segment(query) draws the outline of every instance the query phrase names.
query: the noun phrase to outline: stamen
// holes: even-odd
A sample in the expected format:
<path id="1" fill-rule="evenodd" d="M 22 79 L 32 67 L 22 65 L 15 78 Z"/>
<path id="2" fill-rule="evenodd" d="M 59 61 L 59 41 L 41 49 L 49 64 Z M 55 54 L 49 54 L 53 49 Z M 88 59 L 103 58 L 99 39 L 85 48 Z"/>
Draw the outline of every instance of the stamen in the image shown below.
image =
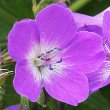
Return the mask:
<path id="1" fill-rule="evenodd" d="M 38 56 L 39 59 L 41 56 Z"/>
<path id="2" fill-rule="evenodd" d="M 38 58 L 40 58 L 45 54 L 40 54 L 42 55 L 38 56 Z"/>
<path id="3" fill-rule="evenodd" d="M 44 59 L 47 61 L 51 60 L 49 57 L 48 59 Z"/>
<path id="4" fill-rule="evenodd" d="M 53 70 L 51 63 L 49 66 L 49 70 Z"/>
<path id="5" fill-rule="evenodd" d="M 55 63 L 61 63 L 62 61 L 62 57 L 60 60 Z"/>
<path id="6" fill-rule="evenodd" d="M 60 50 L 62 49 L 55 48 L 52 50 L 47 51 L 47 55 L 48 54 L 54 51 L 55 50 Z"/>
<path id="7" fill-rule="evenodd" d="M 47 68 L 49 70 L 54 70 L 54 65 L 53 64 L 55 63 L 56 64 L 57 64 L 62 62 L 62 58 L 60 58 L 60 59 L 56 61 L 54 60 L 54 63 L 53 62 L 53 61 L 52 61 L 55 56 L 56 58 L 56 56 L 60 51 L 62 49 L 56 48 L 52 48 L 54 49 L 49 50 L 45 53 L 41 54 L 38 56 L 37 57 L 37 58 L 34 62 L 36 65 L 40 73 L 41 73 L 41 70 Z"/>
<path id="8" fill-rule="evenodd" d="M 41 54 L 42 57 L 44 54 Z"/>
<path id="9" fill-rule="evenodd" d="M 44 65 L 40 66 L 43 68 L 46 66 Z"/>
<path id="10" fill-rule="evenodd" d="M 47 54 L 51 53 L 53 50 L 51 50 L 47 52 Z"/>
<path id="11" fill-rule="evenodd" d="M 41 60 L 46 60 L 43 58 L 41 58 Z"/>

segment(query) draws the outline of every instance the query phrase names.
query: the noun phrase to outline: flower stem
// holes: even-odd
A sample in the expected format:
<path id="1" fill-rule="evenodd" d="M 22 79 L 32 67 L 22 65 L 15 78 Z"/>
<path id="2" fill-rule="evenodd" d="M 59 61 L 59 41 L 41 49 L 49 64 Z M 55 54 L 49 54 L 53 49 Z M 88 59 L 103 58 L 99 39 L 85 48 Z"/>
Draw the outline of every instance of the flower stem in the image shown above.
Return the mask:
<path id="1" fill-rule="evenodd" d="M 44 4 L 48 1 L 46 0 L 41 0 L 38 5 L 36 2 L 36 0 L 32 0 L 33 7 L 32 8 L 34 15 L 35 17 L 36 15 L 40 10 L 43 5 Z"/>
<path id="2" fill-rule="evenodd" d="M 19 110 L 22 110 L 23 106 L 22 101 L 21 101 L 19 106 Z"/>
<path id="3" fill-rule="evenodd" d="M 34 17 L 36 15 L 38 8 L 38 4 L 37 6 L 36 0 L 32 0 L 32 6 L 33 4 L 32 9 L 32 10 L 34 14 Z"/>
<path id="4" fill-rule="evenodd" d="M 30 109 L 29 105 L 29 102 L 26 98 L 25 100 L 26 110 L 30 110 L 29 107 Z"/>
<path id="5" fill-rule="evenodd" d="M 29 102 L 26 98 L 21 96 L 21 100 L 19 108 L 19 110 L 22 110 L 24 106 L 26 109 L 26 110 L 30 110 L 29 106 Z"/>
<path id="6" fill-rule="evenodd" d="M 73 11 L 77 11 L 84 6 L 92 0 L 77 0 L 77 1 L 70 5 L 69 8 Z"/>
<path id="7" fill-rule="evenodd" d="M 11 64 L 14 63 L 14 62 L 8 54 L 7 50 L 5 48 L 2 52 L 2 59 L 0 63 L 0 67 L 2 67 L 2 68 Z"/>

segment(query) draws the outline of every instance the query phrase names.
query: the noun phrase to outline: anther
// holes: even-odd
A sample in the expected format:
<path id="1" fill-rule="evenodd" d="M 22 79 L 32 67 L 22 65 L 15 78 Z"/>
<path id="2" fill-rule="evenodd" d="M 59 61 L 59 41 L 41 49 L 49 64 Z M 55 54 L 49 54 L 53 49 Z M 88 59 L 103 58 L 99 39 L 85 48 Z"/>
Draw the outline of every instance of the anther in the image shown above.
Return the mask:
<path id="1" fill-rule="evenodd" d="M 53 49 L 61 51 L 60 50 L 62 49 L 56 48 Z"/>
<path id="2" fill-rule="evenodd" d="M 51 63 L 49 66 L 49 70 L 53 70 L 52 65 L 51 67 Z"/>
<path id="3" fill-rule="evenodd" d="M 51 53 L 53 50 L 51 50 L 47 52 L 47 54 Z"/>
<path id="4" fill-rule="evenodd" d="M 51 60 L 50 59 L 49 57 L 48 59 L 44 59 L 47 61 Z"/>
<path id="5" fill-rule="evenodd" d="M 43 58 L 41 58 L 41 60 L 46 60 Z"/>
<path id="6" fill-rule="evenodd" d="M 41 56 L 38 56 L 39 59 Z"/>
<path id="7" fill-rule="evenodd" d="M 61 63 L 62 61 L 62 57 L 60 60 L 55 63 Z"/>
<path id="8" fill-rule="evenodd" d="M 38 56 L 38 58 L 40 58 L 45 54 L 40 54 L 42 55 Z"/>

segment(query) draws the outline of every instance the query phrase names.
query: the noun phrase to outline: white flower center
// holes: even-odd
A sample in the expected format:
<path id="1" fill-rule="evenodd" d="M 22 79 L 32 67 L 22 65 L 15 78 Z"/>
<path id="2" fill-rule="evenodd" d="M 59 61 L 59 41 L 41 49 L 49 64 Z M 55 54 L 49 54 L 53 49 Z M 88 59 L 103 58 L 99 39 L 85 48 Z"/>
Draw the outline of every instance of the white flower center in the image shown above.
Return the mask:
<path id="1" fill-rule="evenodd" d="M 50 70 L 54 70 L 54 66 L 60 63 L 62 63 L 62 58 L 61 57 L 57 59 L 58 58 L 56 58 L 58 54 L 60 51 L 60 49 L 55 48 L 51 50 L 50 50 L 45 53 L 43 53 L 38 56 L 37 57 L 34 61 L 34 65 L 37 67 L 40 72 L 42 72 L 40 71 L 44 68 L 46 68 Z"/>

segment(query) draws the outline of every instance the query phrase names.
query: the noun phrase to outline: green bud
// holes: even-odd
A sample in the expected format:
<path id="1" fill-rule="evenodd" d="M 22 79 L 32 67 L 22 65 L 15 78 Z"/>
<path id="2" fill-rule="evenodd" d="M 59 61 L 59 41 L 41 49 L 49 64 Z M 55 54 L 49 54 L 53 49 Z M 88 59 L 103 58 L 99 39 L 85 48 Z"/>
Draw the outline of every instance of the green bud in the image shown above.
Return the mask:
<path id="1" fill-rule="evenodd" d="M 6 71 L 5 73 L 1 73 L 0 76 L 0 86 L 2 86 L 2 85 L 6 79 L 9 75 Z"/>

